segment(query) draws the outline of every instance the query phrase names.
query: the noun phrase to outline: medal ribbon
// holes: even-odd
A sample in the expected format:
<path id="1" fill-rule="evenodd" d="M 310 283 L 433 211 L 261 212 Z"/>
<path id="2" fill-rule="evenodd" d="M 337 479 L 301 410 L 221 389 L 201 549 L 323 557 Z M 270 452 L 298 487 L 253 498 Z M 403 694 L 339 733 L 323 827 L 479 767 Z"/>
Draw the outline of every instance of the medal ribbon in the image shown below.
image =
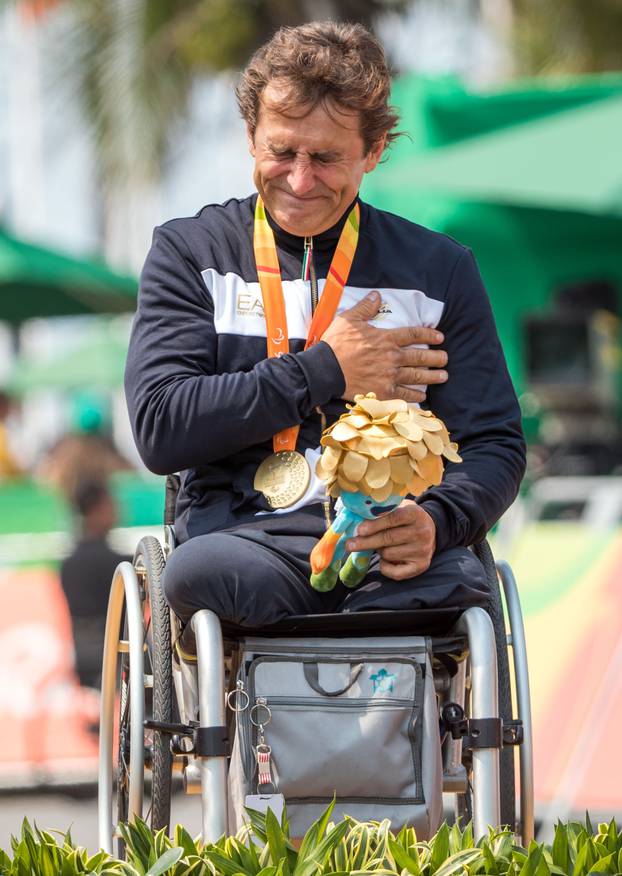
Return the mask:
<path id="1" fill-rule="evenodd" d="M 278 357 L 289 352 L 289 345 L 285 301 L 283 292 L 280 268 L 274 234 L 268 222 L 262 198 L 258 196 L 255 210 L 253 243 L 257 270 L 262 296 L 267 329 L 267 349 L 269 357 Z M 341 233 L 328 273 L 319 303 L 312 318 L 304 350 L 318 342 L 334 318 L 352 265 L 359 237 L 360 208 L 357 202 L 350 212 Z M 300 426 L 294 426 L 283 430 L 273 437 L 273 451 L 294 451 Z"/>

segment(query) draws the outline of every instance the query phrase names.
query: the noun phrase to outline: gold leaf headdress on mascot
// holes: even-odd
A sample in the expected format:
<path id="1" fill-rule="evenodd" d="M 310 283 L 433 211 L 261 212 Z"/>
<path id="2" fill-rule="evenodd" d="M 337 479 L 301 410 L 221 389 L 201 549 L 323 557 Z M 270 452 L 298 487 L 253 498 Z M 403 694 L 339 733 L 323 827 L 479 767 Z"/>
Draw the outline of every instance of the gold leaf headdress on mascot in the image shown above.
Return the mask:
<path id="1" fill-rule="evenodd" d="M 326 482 L 330 497 L 336 498 L 343 492 L 359 492 L 381 503 L 391 495 L 419 495 L 430 486 L 441 483 L 443 468 L 442 456 L 453 462 L 461 462 L 456 443 L 450 441 L 449 434 L 443 422 L 432 413 L 398 399 L 379 401 L 373 393 L 355 396 L 355 404 L 324 432 L 321 442 L 324 449 L 316 467 L 317 476 Z"/>

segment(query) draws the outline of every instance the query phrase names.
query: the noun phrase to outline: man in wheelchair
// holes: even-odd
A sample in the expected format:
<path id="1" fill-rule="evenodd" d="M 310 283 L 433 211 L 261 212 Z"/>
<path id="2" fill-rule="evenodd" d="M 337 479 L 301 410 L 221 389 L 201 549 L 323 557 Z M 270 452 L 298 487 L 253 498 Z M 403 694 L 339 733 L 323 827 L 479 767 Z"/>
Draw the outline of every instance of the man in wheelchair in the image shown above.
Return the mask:
<path id="1" fill-rule="evenodd" d="M 169 604 L 184 623 L 203 607 L 241 628 L 260 628 L 292 615 L 483 604 L 487 595 L 486 576 L 468 546 L 479 541 L 514 499 L 524 470 L 524 449 L 518 406 L 496 334 L 491 309 L 471 252 L 453 240 L 365 203 L 358 194 L 363 175 L 372 172 L 397 134 L 397 113 L 388 105 L 390 79 L 382 47 L 362 26 L 327 22 L 280 29 L 253 57 L 241 77 L 236 96 L 246 125 L 258 194 L 202 208 L 195 217 L 172 220 L 157 229 L 144 267 L 126 369 L 126 392 L 136 443 L 146 465 L 157 474 L 182 473 L 174 526 L 178 546 L 165 564 L 164 589 Z M 464 457 L 461 466 L 448 465 L 443 482 L 416 499 L 406 498 L 394 512 L 362 525 L 349 550 L 376 550 L 369 574 L 359 589 L 317 592 L 309 586 L 309 554 L 331 520 L 333 509 L 315 471 L 322 429 L 336 420 L 356 393 L 428 405 L 446 424 Z"/>
<path id="2" fill-rule="evenodd" d="M 502 746 L 520 741 L 512 710 L 506 629 L 495 567 L 483 538 L 517 493 L 525 462 L 519 411 L 494 326 L 490 306 L 471 252 L 449 238 L 368 205 L 359 198 L 359 186 L 396 137 L 397 115 L 388 104 L 390 80 L 382 47 L 362 26 L 327 22 L 282 29 L 253 56 L 236 93 L 247 129 L 257 194 L 202 208 L 195 217 L 170 221 L 156 230 L 143 275 L 126 368 L 126 394 L 136 442 L 145 464 L 157 474 L 181 473 L 174 514 L 174 550 L 165 558 L 157 538 L 141 539 L 133 564 L 120 564 L 113 580 L 106 627 L 100 744 L 100 842 L 109 849 L 117 824 L 143 812 L 144 768 L 151 770 L 148 811 L 152 828 L 169 825 L 173 769 L 181 770 L 187 793 L 201 793 L 203 837 L 211 840 L 240 824 L 246 806 L 266 797 L 285 799 L 291 828 L 298 837 L 336 794 L 336 814 L 413 824 L 426 837 L 441 823 L 443 792 L 455 794 L 457 813 L 472 820 L 478 837 L 492 824 L 515 823 L 514 752 Z M 316 471 L 322 432 L 341 416 L 349 399 L 372 392 L 379 398 L 429 405 L 459 443 L 462 464 L 448 466 L 441 484 L 360 526 L 348 549 L 376 551 L 369 571 L 359 588 L 319 592 L 310 586 L 310 552 L 333 522 L 334 508 Z M 514 651 L 518 708 L 528 738 L 528 687 L 520 611 L 511 573 L 501 568 Z M 533 832 L 529 745 L 521 746 L 521 815 L 526 842 Z M 115 678 L 120 680 L 119 730 L 115 735 Z M 113 758 L 117 765 L 117 814 L 113 814 Z M 169 605 L 185 626 L 183 636 L 170 616 Z"/>

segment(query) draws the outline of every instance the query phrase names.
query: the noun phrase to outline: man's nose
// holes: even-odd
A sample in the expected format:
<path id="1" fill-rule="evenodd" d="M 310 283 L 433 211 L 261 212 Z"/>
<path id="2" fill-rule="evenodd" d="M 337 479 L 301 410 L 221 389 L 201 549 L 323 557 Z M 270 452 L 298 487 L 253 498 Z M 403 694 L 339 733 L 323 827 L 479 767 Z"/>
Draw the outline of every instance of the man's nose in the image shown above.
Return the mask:
<path id="1" fill-rule="evenodd" d="M 298 160 L 296 160 L 293 165 L 288 175 L 287 180 L 289 187 L 294 194 L 301 196 L 306 194 L 314 188 L 315 182 L 313 169 L 310 163 Z"/>

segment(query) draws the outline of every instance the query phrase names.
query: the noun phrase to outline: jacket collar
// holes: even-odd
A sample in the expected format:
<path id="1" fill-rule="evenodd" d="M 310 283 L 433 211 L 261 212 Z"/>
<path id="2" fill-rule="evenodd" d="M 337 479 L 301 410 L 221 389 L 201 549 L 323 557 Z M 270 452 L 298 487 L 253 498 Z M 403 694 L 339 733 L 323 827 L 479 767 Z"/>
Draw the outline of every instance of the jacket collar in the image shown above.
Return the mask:
<path id="1" fill-rule="evenodd" d="M 321 253 L 333 253 L 337 245 L 342 230 L 349 214 L 355 203 L 360 201 L 358 195 L 348 206 L 340 218 L 333 226 L 321 233 L 313 236 L 313 243 L 314 251 Z M 274 233 L 277 246 L 288 252 L 302 254 L 304 247 L 305 238 L 291 234 L 280 227 L 266 209 L 266 215 L 268 222 Z"/>

